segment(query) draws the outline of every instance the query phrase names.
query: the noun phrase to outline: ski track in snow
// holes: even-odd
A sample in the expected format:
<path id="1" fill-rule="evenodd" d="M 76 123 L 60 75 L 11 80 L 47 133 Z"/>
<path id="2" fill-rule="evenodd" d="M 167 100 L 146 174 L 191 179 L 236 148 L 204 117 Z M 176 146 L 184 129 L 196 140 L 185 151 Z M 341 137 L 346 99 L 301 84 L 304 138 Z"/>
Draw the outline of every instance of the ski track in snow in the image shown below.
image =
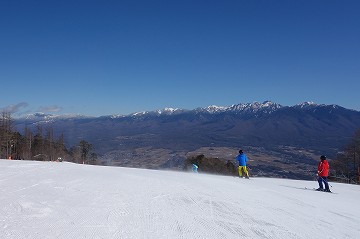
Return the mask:
<path id="1" fill-rule="evenodd" d="M 329 194 L 300 189 L 317 186 L 317 182 L 259 178 L 244 180 L 234 177 L 187 173 L 113 167 L 106 167 L 61 163 L 0 160 L 0 238 L 8 239 L 37 238 L 73 239 L 84 238 L 236 238 L 287 238 L 291 239 L 314 238 L 359 238 L 360 232 L 359 206 L 360 186 L 331 183 L 338 194 Z"/>

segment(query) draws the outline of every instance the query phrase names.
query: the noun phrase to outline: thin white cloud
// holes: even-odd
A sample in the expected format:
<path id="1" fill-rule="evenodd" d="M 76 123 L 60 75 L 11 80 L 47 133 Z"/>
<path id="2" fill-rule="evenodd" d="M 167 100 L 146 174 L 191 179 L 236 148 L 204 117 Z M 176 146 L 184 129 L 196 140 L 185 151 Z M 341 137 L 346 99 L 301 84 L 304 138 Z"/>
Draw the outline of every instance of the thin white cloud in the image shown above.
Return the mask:
<path id="1" fill-rule="evenodd" d="M 39 111 L 44 112 L 58 112 L 62 110 L 62 107 L 55 105 L 51 106 L 44 106 L 40 107 Z"/>
<path id="2" fill-rule="evenodd" d="M 7 106 L 1 109 L 3 111 L 8 112 L 12 114 L 19 112 L 22 108 L 26 108 L 28 105 L 28 103 L 24 102 L 23 102 L 16 104 Z"/>

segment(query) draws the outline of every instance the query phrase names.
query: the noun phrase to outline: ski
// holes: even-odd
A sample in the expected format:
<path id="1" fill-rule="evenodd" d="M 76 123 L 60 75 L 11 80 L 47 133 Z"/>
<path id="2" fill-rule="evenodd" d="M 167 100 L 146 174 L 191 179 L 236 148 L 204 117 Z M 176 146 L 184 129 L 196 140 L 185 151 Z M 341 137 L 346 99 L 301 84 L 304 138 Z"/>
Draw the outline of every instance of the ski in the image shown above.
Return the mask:
<path id="1" fill-rule="evenodd" d="M 309 190 L 321 192 L 328 193 L 334 193 L 331 191 L 327 191 L 321 190 L 323 191 L 318 190 L 315 188 L 311 188 L 305 187 L 305 190 Z"/>

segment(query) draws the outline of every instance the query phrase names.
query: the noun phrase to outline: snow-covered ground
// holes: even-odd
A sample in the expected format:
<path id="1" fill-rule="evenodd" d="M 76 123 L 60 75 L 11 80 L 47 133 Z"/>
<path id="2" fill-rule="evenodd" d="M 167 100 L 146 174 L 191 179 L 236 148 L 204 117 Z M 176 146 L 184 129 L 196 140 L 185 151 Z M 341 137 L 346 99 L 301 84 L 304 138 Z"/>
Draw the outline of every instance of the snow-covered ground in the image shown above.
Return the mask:
<path id="1" fill-rule="evenodd" d="M 331 183 L 334 194 L 306 190 L 305 187 L 312 188 L 318 186 L 316 181 L 298 181 L 281 179 L 255 178 L 249 180 L 223 176 L 114 167 L 104 167 L 64 163 L 0 160 L 0 238 L 6 239 L 31 238 L 77 238 L 208 238 L 288 238 L 360 238 L 360 186 Z"/>

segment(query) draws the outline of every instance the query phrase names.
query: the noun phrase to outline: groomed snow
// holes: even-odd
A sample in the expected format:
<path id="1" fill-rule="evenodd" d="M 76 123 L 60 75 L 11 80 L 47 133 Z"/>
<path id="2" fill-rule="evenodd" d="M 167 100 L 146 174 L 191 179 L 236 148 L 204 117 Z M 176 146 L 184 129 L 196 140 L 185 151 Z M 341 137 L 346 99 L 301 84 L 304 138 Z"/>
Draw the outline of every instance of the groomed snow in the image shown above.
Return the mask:
<path id="1" fill-rule="evenodd" d="M 103 167 L 65 163 L 0 160 L 0 239 L 36 238 L 75 238 L 204 238 L 282 238 L 360 238 L 360 186 L 331 183 L 334 194 L 306 190 L 305 187 L 312 188 L 317 186 L 316 181 L 298 181 L 281 179 L 255 178 L 249 180 L 223 176 L 114 167 Z"/>

